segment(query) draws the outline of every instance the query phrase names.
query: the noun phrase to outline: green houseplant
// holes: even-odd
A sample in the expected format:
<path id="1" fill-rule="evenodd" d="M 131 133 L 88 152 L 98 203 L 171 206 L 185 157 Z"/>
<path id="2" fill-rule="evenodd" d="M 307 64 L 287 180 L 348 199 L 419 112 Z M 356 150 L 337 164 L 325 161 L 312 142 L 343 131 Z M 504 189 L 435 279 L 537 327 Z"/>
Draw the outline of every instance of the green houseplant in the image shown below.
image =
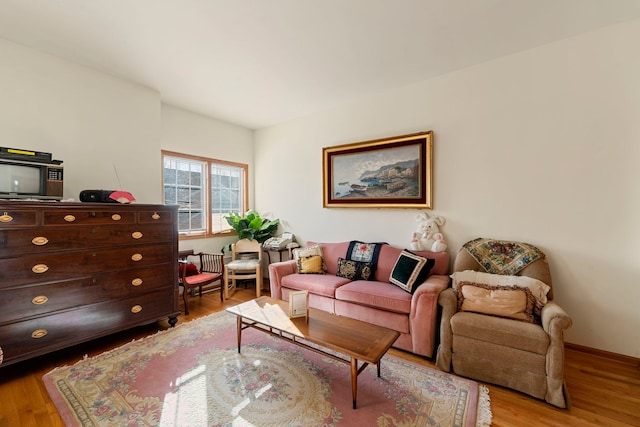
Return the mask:
<path id="1" fill-rule="evenodd" d="M 261 217 L 259 213 L 252 210 L 248 210 L 243 217 L 233 212 L 224 217 L 233 230 L 237 232 L 240 239 L 256 240 L 261 243 L 262 243 L 272 236 L 279 226 L 279 219 L 270 220 L 266 218 Z M 231 245 L 226 245 L 222 248 L 222 252 L 231 249 Z"/>

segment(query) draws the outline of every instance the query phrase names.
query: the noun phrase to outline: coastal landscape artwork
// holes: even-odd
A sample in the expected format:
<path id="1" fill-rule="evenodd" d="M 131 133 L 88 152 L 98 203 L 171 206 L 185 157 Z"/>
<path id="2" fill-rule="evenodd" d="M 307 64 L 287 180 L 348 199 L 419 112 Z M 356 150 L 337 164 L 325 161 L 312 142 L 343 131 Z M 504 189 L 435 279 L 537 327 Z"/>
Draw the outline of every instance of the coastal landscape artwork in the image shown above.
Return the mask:
<path id="1" fill-rule="evenodd" d="M 433 131 L 429 131 L 406 135 L 323 148 L 323 185 L 324 207 L 364 207 L 419 208 L 431 209 L 432 161 Z"/>

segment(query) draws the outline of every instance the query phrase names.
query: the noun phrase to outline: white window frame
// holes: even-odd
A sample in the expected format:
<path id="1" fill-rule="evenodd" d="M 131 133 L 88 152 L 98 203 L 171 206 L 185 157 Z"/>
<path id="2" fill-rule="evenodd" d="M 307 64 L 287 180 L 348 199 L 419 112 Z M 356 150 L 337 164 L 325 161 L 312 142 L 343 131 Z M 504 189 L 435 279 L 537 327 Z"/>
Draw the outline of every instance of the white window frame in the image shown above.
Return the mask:
<path id="1" fill-rule="evenodd" d="M 179 239 L 211 237 L 227 234 L 234 232 L 223 217 L 231 211 L 242 215 L 248 208 L 248 165 L 244 164 L 162 150 L 163 202 L 167 204 L 179 204 L 179 216 L 188 213 L 190 222 L 192 218 L 190 213 L 202 212 L 203 226 L 179 230 Z M 239 193 L 236 197 L 240 205 L 237 209 L 233 209 L 223 212 L 213 198 L 214 192 L 212 174 L 214 167 L 225 176 L 236 174 L 235 179 L 228 180 L 237 182 L 239 186 L 230 188 L 231 192 L 238 191 Z M 184 164 L 194 166 L 199 164 L 206 173 L 202 174 L 200 182 L 179 183 L 165 183 L 165 160 L 180 162 Z M 189 200 L 178 200 L 181 186 L 183 198 L 185 186 L 196 191 L 200 187 L 202 206 L 192 205 L 190 201 L 192 194 L 188 189 Z M 176 197 L 172 200 L 166 200 L 168 186 L 174 186 Z"/>

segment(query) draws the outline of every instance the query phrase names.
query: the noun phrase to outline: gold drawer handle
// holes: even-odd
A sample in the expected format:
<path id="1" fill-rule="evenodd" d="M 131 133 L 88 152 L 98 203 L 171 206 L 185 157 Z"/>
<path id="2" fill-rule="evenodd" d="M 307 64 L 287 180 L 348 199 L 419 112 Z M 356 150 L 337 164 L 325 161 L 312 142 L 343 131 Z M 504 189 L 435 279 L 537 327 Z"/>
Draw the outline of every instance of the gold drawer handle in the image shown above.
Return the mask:
<path id="1" fill-rule="evenodd" d="M 0 222 L 7 223 L 13 221 L 13 217 L 11 216 L 6 212 L 4 212 L 4 214 L 0 216 Z"/>
<path id="2" fill-rule="evenodd" d="M 73 215 L 69 215 L 71 214 L 64 216 L 64 220 L 68 222 L 74 222 L 76 219 L 77 218 Z"/>
<path id="3" fill-rule="evenodd" d="M 46 264 L 38 264 L 32 267 L 32 271 L 37 274 L 41 274 L 47 272 L 49 268 Z"/>
<path id="4" fill-rule="evenodd" d="M 37 236 L 32 239 L 32 244 L 36 245 L 37 246 L 41 246 L 46 245 L 49 241 L 46 237 L 42 236 Z"/>
<path id="5" fill-rule="evenodd" d="M 156 212 L 154 212 L 153 216 L 152 214 L 152 219 L 156 220 L 160 219 L 160 215 Z"/>
<path id="6" fill-rule="evenodd" d="M 142 311 L 142 306 L 140 305 L 135 305 L 131 308 L 131 312 L 135 314 L 136 314 Z"/>
<path id="7" fill-rule="evenodd" d="M 132 280 L 131 284 L 136 287 L 142 285 L 143 281 L 141 278 L 136 278 Z"/>
<path id="8" fill-rule="evenodd" d="M 131 258 L 132 260 L 137 262 L 138 261 L 142 260 L 143 257 L 142 254 L 137 253 L 131 256 Z"/>
<path id="9" fill-rule="evenodd" d="M 143 233 L 138 231 L 132 233 L 132 237 L 135 239 L 139 239 L 143 237 Z"/>
<path id="10" fill-rule="evenodd" d="M 111 218 L 113 219 L 111 220 L 118 221 L 122 219 L 121 215 L 117 214 L 113 214 Z"/>
<path id="11" fill-rule="evenodd" d="M 49 332 L 45 329 L 38 329 L 34 331 L 31 333 L 32 338 L 38 339 L 44 337 Z"/>
<path id="12" fill-rule="evenodd" d="M 32 303 L 36 305 L 40 305 L 44 304 L 48 301 L 48 297 L 47 297 L 43 295 L 39 295 L 41 296 L 37 296 L 32 299 Z"/>

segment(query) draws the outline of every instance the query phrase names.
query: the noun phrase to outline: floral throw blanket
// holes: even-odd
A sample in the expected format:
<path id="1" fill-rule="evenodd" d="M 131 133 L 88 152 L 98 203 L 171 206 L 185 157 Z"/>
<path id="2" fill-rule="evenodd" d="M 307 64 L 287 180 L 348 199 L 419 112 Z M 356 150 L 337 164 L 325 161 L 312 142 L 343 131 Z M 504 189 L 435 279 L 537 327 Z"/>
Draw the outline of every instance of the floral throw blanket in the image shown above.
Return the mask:
<path id="1" fill-rule="evenodd" d="M 478 238 L 462 245 L 488 273 L 507 275 L 515 275 L 528 265 L 538 259 L 544 258 L 545 254 L 535 246 L 525 243 L 497 240 L 482 238 Z"/>

